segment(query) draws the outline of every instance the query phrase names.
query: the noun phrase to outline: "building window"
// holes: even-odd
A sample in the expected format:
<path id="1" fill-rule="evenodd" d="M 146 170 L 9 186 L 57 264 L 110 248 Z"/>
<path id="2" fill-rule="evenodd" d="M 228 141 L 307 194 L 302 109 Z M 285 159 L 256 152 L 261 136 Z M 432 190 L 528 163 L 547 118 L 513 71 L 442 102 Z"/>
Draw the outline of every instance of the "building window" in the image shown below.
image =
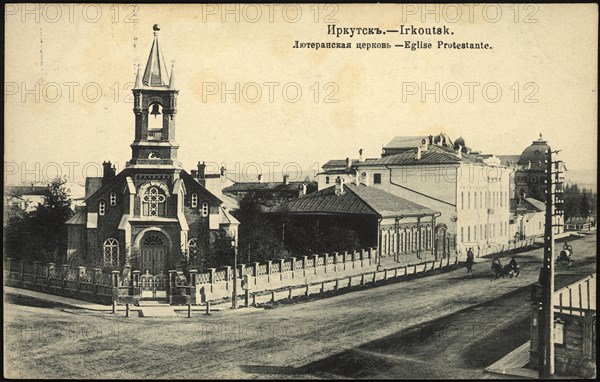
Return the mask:
<path id="1" fill-rule="evenodd" d="M 467 194 L 467 208 L 470 209 L 471 207 L 471 195 L 470 190 Z"/>
<path id="2" fill-rule="evenodd" d="M 115 192 L 111 192 L 110 195 L 110 204 L 111 206 L 115 206 L 116 205 L 116 201 L 117 197 Z"/>
<path id="3" fill-rule="evenodd" d="M 201 208 L 202 217 L 208 217 L 209 213 L 209 206 L 208 202 L 203 202 Z"/>
<path id="4" fill-rule="evenodd" d="M 198 200 L 198 195 L 195 193 L 194 192 L 191 196 L 191 207 L 193 208 L 197 208 Z"/>
<path id="5" fill-rule="evenodd" d="M 470 242 L 471 240 L 471 227 L 469 227 L 471 226 L 467 227 L 467 241 Z"/>
<path id="6" fill-rule="evenodd" d="M 106 207 L 106 202 L 102 200 L 99 203 L 98 211 L 100 216 L 104 216 L 105 215 Z"/>
<path id="7" fill-rule="evenodd" d="M 474 235 L 474 241 L 477 241 L 477 225 L 474 225 L 473 229 Z"/>
<path id="8" fill-rule="evenodd" d="M 166 197 L 158 187 L 150 187 L 143 197 L 142 200 L 142 214 L 145 216 L 165 216 L 165 211 Z"/>
<path id="9" fill-rule="evenodd" d="M 113 238 L 109 238 L 104 242 L 103 249 L 103 263 L 105 267 L 116 266 L 119 264 L 119 244 L 117 240 Z"/>
<path id="10" fill-rule="evenodd" d="M 461 227 L 461 232 L 460 230 L 461 234 L 461 242 L 464 242 L 464 227 Z"/>
<path id="11" fill-rule="evenodd" d="M 195 256 L 198 252 L 198 242 L 197 238 L 193 238 L 188 241 L 188 254 L 192 256 Z"/>
<path id="12" fill-rule="evenodd" d="M 381 174 L 379 173 L 375 173 L 373 177 L 374 180 L 374 184 L 381 184 Z"/>
<path id="13" fill-rule="evenodd" d="M 474 192 L 474 208 L 477 209 L 477 192 Z"/>
<path id="14" fill-rule="evenodd" d="M 325 184 L 330 184 L 330 178 L 331 177 L 327 176 L 325 178 Z"/>
<path id="15" fill-rule="evenodd" d="M 464 192 L 461 192 L 461 209 L 464 209 Z"/>
<path id="16" fill-rule="evenodd" d="M 480 207 L 482 210 L 483 206 L 483 193 L 484 192 L 480 191 Z"/>

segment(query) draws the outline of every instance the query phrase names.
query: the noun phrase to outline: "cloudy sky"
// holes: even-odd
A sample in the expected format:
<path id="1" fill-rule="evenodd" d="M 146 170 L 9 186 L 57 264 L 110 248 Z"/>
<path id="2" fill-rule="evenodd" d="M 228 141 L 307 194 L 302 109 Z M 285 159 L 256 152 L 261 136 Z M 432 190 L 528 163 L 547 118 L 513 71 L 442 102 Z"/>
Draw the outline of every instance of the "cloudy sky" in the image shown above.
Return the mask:
<path id="1" fill-rule="evenodd" d="M 5 60 L 5 182 L 17 181 L 73 170 L 77 182 L 83 175 L 96 176 L 96 169 L 105 159 L 116 163 L 120 170 L 130 157 L 135 126 L 130 94 L 137 62 L 144 68 L 152 42 L 152 24 L 160 24 L 160 45 L 169 68 L 173 59 L 179 93 L 177 120 L 178 157 L 188 171 L 200 160 L 225 165 L 230 171 L 250 172 L 301 168 L 307 173 L 314 173 L 329 159 L 355 156 L 362 147 L 367 157 L 378 157 L 382 146 L 398 135 L 429 135 L 444 131 L 452 137 L 464 136 L 468 147 L 488 153 L 518 154 L 541 134 L 558 150 L 572 172 L 584 182 L 595 183 L 597 152 L 597 44 L 598 11 L 596 5 L 442 6 L 360 5 L 242 6 L 160 5 L 45 6 L 20 4 L 7 6 Z M 353 27 L 397 30 L 401 26 L 448 28 L 452 35 L 402 36 L 394 32 L 376 35 L 328 35 L 331 23 L 340 28 Z M 493 49 L 481 50 L 437 49 L 438 41 L 488 43 Z M 352 49 L 294 49 L 295 42 L 352 43 Z M 432 48 L 412 50 L 401 47 L 406 41 L 432 43 Z M 357 49 L 356 43 L 389 43 L 393 48 Z"/>

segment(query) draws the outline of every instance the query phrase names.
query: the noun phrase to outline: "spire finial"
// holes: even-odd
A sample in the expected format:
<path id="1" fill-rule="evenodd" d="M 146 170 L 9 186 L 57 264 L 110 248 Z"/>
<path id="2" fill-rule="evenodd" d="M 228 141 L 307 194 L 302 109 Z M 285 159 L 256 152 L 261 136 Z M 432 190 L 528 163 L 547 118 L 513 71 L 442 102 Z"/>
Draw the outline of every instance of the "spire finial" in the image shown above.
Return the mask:
<path id="1" fill-rule="evenodd" d="M 539 136 L 539 140 L 540 140 L 544 139 L 542 138 L 542 134 L 540 131 Z"/>
<path id="2" fill-rule="evenodd" d="M 154 24 L 153 27 L 154 35 L 156 36 L 158 35 L 158 31 L 160 31 L 160 27 L 159 24 Z"/>
<path id="3" fill-rule="evenodd" d="M 137 64 L 136 77 L 135 82 L 134 89 L 141 89 L 142 87 L 141 79 L 140 74 L 140 64 Z"/>
<path id="4" fill-rule="evenodd" d="M 169 89 L 173 90 L 175 89 L 174 68 L 175 60 L 171 60 L 172 65 L 170 77 L 169 84 Z"/>

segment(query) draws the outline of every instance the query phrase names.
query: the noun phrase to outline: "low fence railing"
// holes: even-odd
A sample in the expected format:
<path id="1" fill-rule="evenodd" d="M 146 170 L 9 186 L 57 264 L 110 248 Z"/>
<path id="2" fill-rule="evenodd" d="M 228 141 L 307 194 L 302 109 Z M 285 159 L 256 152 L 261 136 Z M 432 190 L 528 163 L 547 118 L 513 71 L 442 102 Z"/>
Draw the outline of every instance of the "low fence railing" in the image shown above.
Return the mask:
<path id="1" fill-rule="evenodd" d="M 248 291 L 246 305 L 255 305 L 293 299 L 295 297 L 306 296 L 345 289 L 369 284 L 374 285 L 385 281 L 394 280 L 413 275 L 419 275 L 428 272 L 447 268 L 456 267 L 458 263 L 458 257 L 452 258 L 448 257 L 444 259 L 427 261 L 415 264 L 410 264 L 382 270 L 375 270 L 370 272 L 347 276 L 326 279 L 321 281 L 291 286 L 283 287 L 271 290 L 255 292 L 253 291 Z M 243 289 L 240 293 L 246 293 Z M 243 299 L 246 296 L 240 295 Z"/>

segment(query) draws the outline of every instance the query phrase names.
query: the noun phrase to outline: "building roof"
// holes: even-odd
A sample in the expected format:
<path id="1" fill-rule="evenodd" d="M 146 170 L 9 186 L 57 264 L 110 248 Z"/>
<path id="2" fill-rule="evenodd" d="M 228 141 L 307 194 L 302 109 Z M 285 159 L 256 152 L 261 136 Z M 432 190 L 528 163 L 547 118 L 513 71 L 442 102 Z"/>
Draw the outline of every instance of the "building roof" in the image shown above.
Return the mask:
<path id="1" fill-rule="evenodd" d="M 325 169 L 330 167 L 341 168 L 345 168 L 347 164 L 347 163 L 346 159 L 334 159 L 326 162 L 326 163 L 321 167 Z M 359 159 L 352 159 L 352 165 L 359 164 L 370 163 L 378 160 L 380 158 L 366 158 L 363 162 L 359 162 Z M 337 170 L 334 171 L 341 171 L 338 173 L 346 173 L 344 172 L 348 170 L 341 169 Z"/>
<path id="2" fill-rule="evenodd" d="M 336 195 L 334 186 L 322 190 L 281 204 L 270 212 L 285 212 L 297 214 L 349 214 L 370 215 L 383 218 L 392 217 L 401 217 L 431 215 L 438 215 L 438 212 L 374 187 L 370 187 L 348 183 L 344 185 L 344 192 L 340 195 Z"/>
<path id="3" fill-rule="evenodd" d="M 286 184 L 282 182 L 239 182 L 241 183 L 236 183 L 223 189 L 223 193 L 245 192 L 256 191 L 293 191 L 301 189 L 303 185 L 308 185 L 312 184 L 316 185 L 316 182 L 290 182 Z"/>
<path id="4" fill-rule="evenodd" d="M 79 209 L 72 217 L 65 222 L 65 224 L 72 225 L 86 225 L 87 219 L 86 213 L 85 213 L 84 209 Z"/>
<path id="5" fill-rule="evenodd" d="M 10 195 L 15 196 L 33 195 L 42 196 L 46 195 L 48 189 L 48 185 L 37 185 L 31 184 L 33 185 L 19 185 L 11 186 L 7 187 L 7 190 Z"/>
<path id="6" fill-rule="evenodd" d="M 511 164 L 517 164 L 520 158 L 520 155 L 497 155 L 496 157 L 500 159 L 502 165 L 507 166 Z"/>
<path id="7" fill-rule="evenodd" d="M 534 198 L 528 197 L 524 198 L 524 200 L 531 205 L 536 209 L 539 211 L 545 211 L 546 205 L 545 207 L 545 203 Z"/>
<path id="8" fill-rule="evenodd" d="M 443 164 L 476 163 L 484 163 L 484 158 L 474 155 L 462 153 L 460 158 L 454 150 L 448 147 L 444 147 L 435 145 L 430 145 L 427 150 L 421 152 L 421 159 L 417 159 L 414 150 L 407 150 L 380 158 L 358 163 L 353 163 L 353 166 L 374 166 L 397 165 L 420 165 Z M 327 170 L 321 173 L 332 173 L 337 170 Z M 329 161 L 329 163 L 334 161 Z"/>
<path id="9" fill-rule="evenodd" d="M 424 139 L 428 140 L 428 136 L 396 136 L 383 148 L 388 149 L 409 149 L 422 146 L 422 140 Z"/>
<path id="10" fill-rule="evenodd" d="M 522 166 L 526 166 L 530 169 L 543 170 L 545 167 L 544 161 L 546 158 L 545 152 L 550 148 L 546 141 L 542 139 L 541 134 L 540 135 L 540 139 L 533 141 L 531 145 L 526 148 L 522 153 L 518 161 L 518 165 Z"/>

